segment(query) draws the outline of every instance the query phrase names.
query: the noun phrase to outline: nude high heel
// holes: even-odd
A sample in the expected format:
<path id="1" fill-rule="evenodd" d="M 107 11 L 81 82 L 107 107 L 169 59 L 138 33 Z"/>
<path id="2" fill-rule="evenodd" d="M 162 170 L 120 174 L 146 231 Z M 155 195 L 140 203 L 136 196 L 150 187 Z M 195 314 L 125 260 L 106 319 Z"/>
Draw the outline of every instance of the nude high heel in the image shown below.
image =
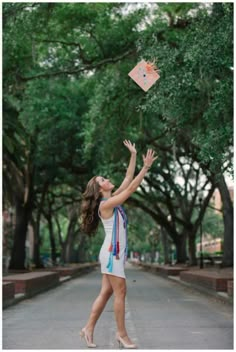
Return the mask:
<path id="1" fill-rule="evenodd" d="M 134 344 L 127 344 L 123 339 L 125 336 L 122 338 L 117 332 L 116 337 L 117 341 L 119 345 L 120 350 L 122 347 L 128 349 L 137 349 L 137 346 Z"/>
<path id="2" fill-rule="evenodd" d="M 87 347 L 92 348 L 98 347 L 97 346 L 97 345 L 89 341 L 89 339 L 85 328 L 83 328 L 80 332 L 81 341 L 83 338 L 84 338 L 86 342 L 87 346 Z"/>

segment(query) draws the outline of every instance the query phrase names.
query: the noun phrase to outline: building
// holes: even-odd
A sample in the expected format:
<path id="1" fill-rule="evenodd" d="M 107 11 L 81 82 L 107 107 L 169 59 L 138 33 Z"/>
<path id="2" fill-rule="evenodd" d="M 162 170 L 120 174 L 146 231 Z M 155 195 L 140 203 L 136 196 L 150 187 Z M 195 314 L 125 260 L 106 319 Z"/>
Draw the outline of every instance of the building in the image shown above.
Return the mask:
<path id="1" fill-rule="evenodd" d="M 217 238 L 213 239 L 203 239 L 202 244 L 202 251 L 205 252 L 212 253 L 216 252 L 223 251 L 223 240 L 220 238 Z M 200 243 L 199 242 L 196 246 L 196 250 L 198 254 L 200 251 Z"/>

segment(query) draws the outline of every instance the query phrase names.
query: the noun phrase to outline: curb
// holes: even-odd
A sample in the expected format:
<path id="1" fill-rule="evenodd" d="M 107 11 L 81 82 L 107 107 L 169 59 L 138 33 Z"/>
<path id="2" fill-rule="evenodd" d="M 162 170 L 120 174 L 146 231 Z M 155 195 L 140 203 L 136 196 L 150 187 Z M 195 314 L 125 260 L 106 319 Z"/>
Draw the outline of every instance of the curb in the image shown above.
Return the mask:
<path id="1" fill-rule="evenodd" d="M 45 293 L 50 290 L 56 288 L 57 288 L 64 283 L 73 279 L 79 278 L 79 277 L 89 273 L 97 268 L 98 263 L 97 265 L 93 265 L 85 270 L 82 270 L 85 268 L 80 268 L 82 269 L 80 274 L 76 276 L 63 276 L 59 278 L 59 280 L 58 284 L 54 285 L 44 289 L 33 294 L 29 294 L 21 293 L 15 294 L 15 297 L 12 299 L 7 300 L 3 301 L 2 299 L 2 308 L 3 310 L 8 308 L 9 307 L 17 304 L 26 299 L 28 299 L 43 293 Z"/>
<path id="2" fill-rule="evenodd" d="M 180 280 L 181 279 L 175 276 L 168 276 L 167 279 L 173 282 L 175 282 L 181 285 L 186 287 L 191 288 L 199 292 L 207 295 L 207 296 L 215 298 L 215 299 L 221 301 L 219 302 L 230 304 L 228 305 L 233 305 L 233 297 L 228 296 L 227 293 L 223 292 L 219 292 L 211 290 L 208 289 L 199 285 L 193 284 L 188 283 Z"/>
<path id="3" fill-rule="evenodd" d="M 183 286 L 190 288 L 208 296 L 214 298 L 222 303 L 225 303 L 231 305 L 229 306 L 233 306 L 233 295 L 232 297 L 227 294 L 228 293 L 223 292 L 219 292 L 208 289 L 202 286 L 191 283 L 191 284 L 181 280 L 179 276 L 163 276 L 156 274 L 155 274 L 150 270 L 145 270 L 145 268 L 140 265 L 138 265 L 135 263 L 130 262 L 130 264 L 131 264 L 143 271 L 148 272 L 153 275 L 161 277 L 161 278 L 169 280 Z"/>
<path id="4" fill-rule="evenodd" d="M 15 294 L 15 298 L 4 301 L 2 305 L 2 309 L 5 309 L 18 303 L 26 299 L 27 298 L 25 294 L 23 293 L 19 293 L 21 294 Z"/>

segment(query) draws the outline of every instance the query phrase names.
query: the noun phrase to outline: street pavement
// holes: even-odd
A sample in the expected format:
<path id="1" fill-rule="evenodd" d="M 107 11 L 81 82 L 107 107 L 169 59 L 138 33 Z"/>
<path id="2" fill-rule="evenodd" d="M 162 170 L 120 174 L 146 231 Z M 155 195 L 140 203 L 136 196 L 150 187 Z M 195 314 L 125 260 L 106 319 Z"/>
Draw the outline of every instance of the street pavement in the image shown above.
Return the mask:
<path id="1" fill-rule="evenodd" d="M 139 349 L 177 350 L 192 349 L 233 349 L 233 307 L 218 301 L 193 289 L 141 270 L 126 263 L 127 284 L 126 313 L 126 325 L 130 338 L 137 344 Z M 10 307 L 3 311 L 3 349 L 62 349 L 86 349 L 85 342 L 80 340 L 79 332 L 86 322 L 93 302 L 100 290 L 101 280 L 100 267 L 89 274 L 69 281 L 60 286 Z M 105 308 L 96 326 L 94 334 L 94 342 L 98 344 L 98 349 L 119 349 L 115 339 L 116 328 L 113 310 L 113 296 Z"/>

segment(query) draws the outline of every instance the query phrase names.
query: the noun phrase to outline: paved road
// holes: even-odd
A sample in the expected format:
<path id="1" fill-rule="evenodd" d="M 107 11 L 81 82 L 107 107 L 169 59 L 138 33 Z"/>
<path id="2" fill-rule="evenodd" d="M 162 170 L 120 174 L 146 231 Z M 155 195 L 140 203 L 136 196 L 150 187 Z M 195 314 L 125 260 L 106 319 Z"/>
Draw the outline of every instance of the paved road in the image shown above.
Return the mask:
<path id="1" fill-rule="evenodd" d="M 224 304 L 186 287 L 183 287 L 176 283 L 140 270 L 127 264 L 127 281 L 128 291 L 126 303 L 126 325 L 130 336 L 138 345 L 140 349 L 233 349 L 233 309 L 228 304 Z M 101 277 L 99 268 L 88 275 L 66 282 L 61 286 L 22 302 L 3 311 L 3 349 L 86 349 L 84 342 L 79 339 L 79 331 L 86 321 L 93 301 L 100 290 L 100 283 Z M 113 311 L 113 298 L 111 298 L 97 324 L 94 339 L 100 349 L 118 349 L 114 338 L 116 330 Z"/>

